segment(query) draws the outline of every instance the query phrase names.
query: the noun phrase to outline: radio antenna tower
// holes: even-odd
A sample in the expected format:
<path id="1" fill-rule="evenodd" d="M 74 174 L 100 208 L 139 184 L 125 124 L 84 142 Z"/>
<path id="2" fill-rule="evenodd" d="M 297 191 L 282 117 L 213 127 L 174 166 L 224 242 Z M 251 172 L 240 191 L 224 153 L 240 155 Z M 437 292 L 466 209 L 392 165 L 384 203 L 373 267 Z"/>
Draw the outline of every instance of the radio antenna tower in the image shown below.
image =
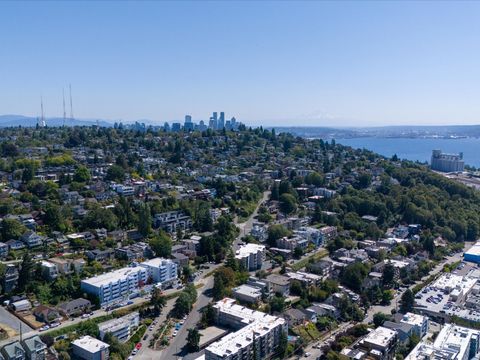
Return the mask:
<path id="1" fill-rule="evenodd" d="M 46 125 L 44 110 L 43 103 L 43 98 L 41 95 L 41 114 L 40 123 L 38 125 L 41 127 L 45 127 Z"/>
<path id="2" fill-rule="evenodd" d="M 74 118 L 73 113 L 73 108 L 72 95 L 71 84 L 69 84 L 70 101 L 70 121 L 73 123 Z"/>
<path id="3" fill-rule="evenodd" d="M 65 99 L 64 88 L 62 88 L 63 102 L 63 127 L 65 127 L 66 123 L 66 112 Z"/>

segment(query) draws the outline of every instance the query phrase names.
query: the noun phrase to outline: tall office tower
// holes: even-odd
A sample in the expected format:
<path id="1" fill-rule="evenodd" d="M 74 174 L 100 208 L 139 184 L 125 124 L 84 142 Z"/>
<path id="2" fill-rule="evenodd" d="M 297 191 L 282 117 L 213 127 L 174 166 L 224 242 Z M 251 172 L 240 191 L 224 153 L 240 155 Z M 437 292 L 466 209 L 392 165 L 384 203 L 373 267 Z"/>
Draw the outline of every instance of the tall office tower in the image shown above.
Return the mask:
<path id="1" fill-rule="evenodd" d="M 209 128 L 214 130 L 215 128 L 216 130 L 216 122 L 213 117 L 210 117 L 209 122 L 209 126 L 208 126 Z"/>
<path id="2" fill-rule="evenodd" d="M 185 115 L 184 130 L 187 131 L 192 131 L 194 128 L 194 124 L 192 123 L 192 119 L 191 115 Z"/>
<path id="3" fill-rule="evenodd" d="M 220 112 L 220 117 L 218 121 L 218 127 L 221 131 L 225 126 L 225 114 L 224 112 Z"/>
<path id="4" fill-rule="evenodd" d="M 213 112 L 213 116 L 212 117 L 214 124 L 213 129 L 218 129 L 218 114 L 217 112 Z"/>

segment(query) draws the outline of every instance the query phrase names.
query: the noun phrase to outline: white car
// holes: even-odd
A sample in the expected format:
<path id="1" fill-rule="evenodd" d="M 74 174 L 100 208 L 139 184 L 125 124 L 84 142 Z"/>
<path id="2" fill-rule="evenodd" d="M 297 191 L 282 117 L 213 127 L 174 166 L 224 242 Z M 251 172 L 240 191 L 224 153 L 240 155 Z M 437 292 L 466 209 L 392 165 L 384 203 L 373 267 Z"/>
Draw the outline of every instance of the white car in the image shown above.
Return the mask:
<path id="1" fill-rule="evenodd" d="M 179 331 L 175 330 L 172 335 L 173 337 L 177 336 L 178 332 Z"/>
<path id="2" fill-rule="evenodd" d="M 49 329 L 51 327 L 48 325 L 46 325 L 42 327 L 38 330 L 42 332 L 43 331 L 45 331 Z"/>

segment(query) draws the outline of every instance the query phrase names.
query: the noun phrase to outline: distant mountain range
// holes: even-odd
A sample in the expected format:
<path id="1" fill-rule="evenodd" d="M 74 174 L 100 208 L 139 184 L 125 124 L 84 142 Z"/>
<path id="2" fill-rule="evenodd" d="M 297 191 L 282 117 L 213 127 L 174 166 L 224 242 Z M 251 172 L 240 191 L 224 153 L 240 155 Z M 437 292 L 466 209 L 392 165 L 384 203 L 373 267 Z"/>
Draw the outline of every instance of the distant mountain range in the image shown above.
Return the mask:
<path id="1" fill-rule="evenodd" d="M 27 127 L 35 127 L 37 123 L 37 117 L 31 117 L 20 115 L 0 115 L 0 127 L 16 127 L 20 126 Z M 100 119 L 66 119 L 66 126 L 88 126 L 97 125 L 97 120 L 99 125 L 105 127 L 109 127 L 113 126 L 113 123 Z M 46 118 L 46 122 L 48 126 L 62 126 L 64 122 L 64 118 L 57 118 Z"/>
<path id="2" fill-rule="evenodd" d="M 298 136 L 313 138 L 329 138 L 333 139 L 366 137 L 399 138 L 433 138 L 438 137 L 443 138 L 480 137 L 480 125 L 448 125 L 446 126 L 395 126 L 373 127 L 337 128 L 333 127 L 275 127 L 276 132 L 288 132 Z"/>

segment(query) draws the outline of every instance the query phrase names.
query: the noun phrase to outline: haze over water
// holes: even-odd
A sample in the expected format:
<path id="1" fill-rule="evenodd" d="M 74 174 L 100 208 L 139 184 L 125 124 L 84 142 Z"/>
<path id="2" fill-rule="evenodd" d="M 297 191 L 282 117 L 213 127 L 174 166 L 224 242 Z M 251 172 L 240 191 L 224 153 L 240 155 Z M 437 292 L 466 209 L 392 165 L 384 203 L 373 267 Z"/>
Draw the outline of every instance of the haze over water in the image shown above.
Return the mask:
<path id="1" fill-rule="evenodd" d="M 431 154 L 433 149 L 439 149 L 447 153 L 454 153 L 463 152 L 466 165 L 480 167 L 480 139 L 476 138 L 448 139 L 402 138 L 388 138 L 365 137 L 359 138 L 340 139 L 336 140 L 339 143 L 356 148 L 365 148 L 385 156 L 390 157 L 397 153 L 398 158 L 430 163 Z"/>

